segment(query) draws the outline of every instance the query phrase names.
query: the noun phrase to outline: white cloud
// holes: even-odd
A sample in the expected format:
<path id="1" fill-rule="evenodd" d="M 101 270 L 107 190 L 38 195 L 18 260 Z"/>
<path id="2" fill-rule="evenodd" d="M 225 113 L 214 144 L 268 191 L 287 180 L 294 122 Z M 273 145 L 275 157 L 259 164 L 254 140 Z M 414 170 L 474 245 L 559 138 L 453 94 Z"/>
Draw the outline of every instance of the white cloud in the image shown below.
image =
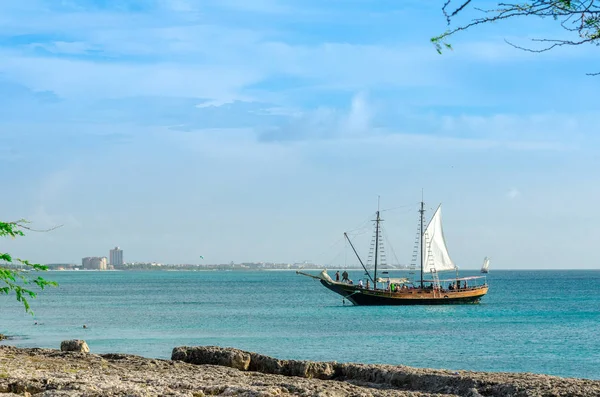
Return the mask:
<path id="1" fill-rule="evenodd" d="M 188 15 L 184 13 L 164 14 L 154 11 L 138 14 L 134 20 L 125 13 L 110 11 L 53 12 L 46 9 L 42 17 L 20 15 L 27 22 L 21 34 L 36 34 L 38 41 L 1 53 L 3 60 L 0 72 L 9 78 L 32 88 L 40 87 L 67 96 L 118 97 L 124 95 L 198 95 L 208 99 L 221 101 L 244 98 L 241 91 L 248 86 L 267 79 L 274 74 L 300 76 L 311 80 L 310 85 L 355 91 L 367 90 L 373 87 L 393 87 L 443 84 L 444 80 L 435 71 L 441 61 L 428 46 L 361 44 L 328 42 L 311 44 L 290 44 L 277 39 L 285 37 L 268 25 L 251 29 L 224 23 L 218 14 Z M 56 55 L 85 55 L 84 59 L 70 60 L 33 54 L 32 49 L 42 48 Z M 251 8 L 277 10 L 272 1 L 252 3 Z M 166 3 L 168 9 L 181 9 L 181 1 Z M 251 7 L 247 3 L 234 1 L 230 5 L 234 7 Z M 18 34 L 9 28 L 6 34 Z"/>
<path id="2" fill-rule="evenodd" d="M 40 91 L 52 91 L 63 97 L 72 98 L 105 98 L 129 96 L 170 96 L 238 99 L 237 92 L 246 85 L 259 81 L 262 76 L 256 72 L 242 67 L 222 68 L 217 66 L 193 65 L 180 65 L 168 63 L 161 63 L 140 65 L 132 63 L 119 64 L 72 60 L 13 56 L 5 56 L 0 67 L 0 73 L 17 81 L 22 82 L 31 88 Z"/>
<path id="3" fill-rule="evenodd" d="M 197 108 L 218 107 L 229 104 L 232 104 L 236 101 L 232 100 L 209 100 L 211 101 L 207 101 L 197 104 L 196 107 Z"/>
<path id="4" fill-rule="evenodd" d="M 323 107 L 299 113 L 290 113 L 289 121 L 264 131 L 259 135 L 259 139 L 266 141 L 294 141 L 312 139 L 337 139 L 360 138 L 377 132 L 377 129 L 372 127 L 371 122 L 373 115 L 373 109 L 367 100 L 366 94 L 359 92 L 352 97 L 349 109 L 345 110 Z"/>
<path id="5" fill-rule="evenodd" d="M 590 143 L 591 138 L 586 132 L 594 129 L 596 123 L 594 114 L 583 113 L 575 114 L 564 114 L 549 112 L 537 114 L 501 114 L 473 115 L 465 114 L 454 116 L 447 115 L 443 116 L 433 115 L 417 116 L 414 121 L 422 126 L 422 129 L 436 134 L 468 139 L 496 142 L 516 150 L 573 150 L 580 149 Z"/>
<path id="6" fill-rule="evenodd" d="M 205 34 L 199 32 L 194 39 L 171 38 L 162 44 L 147 37 L 128 42 L 117 34 L 110 42 L 58 42 L 42 45 L 54 51 L 67 54 L 90 50 L 106 52 L 109 60 L 72 60 L 33 56 L 24 56 L 13 51 L 4 53 L 0 71 L 8 78 L 38 90 L 50 90 L 66 96 L 116 97 L 126 95 L 194 95 L 221 100 L 243 98 L 242 91 L 248 86 L 267 79 L 275 73 L 309 79 L 307 85 L 321 88 L 359 91 L 373 88 L 446 84 L 434 72 L 434 68 L 423 59 L 415 56 L 415 51 L 408 51 L 404 48 L 391 48 L 333 43 L 311 47 L 292 46 L 281 43 L 259 43 L 250 41 L 241 33 L 228 39 L 219 37 L 213 45 L 209 44 Z M 119 60 L 118 53 L 156 55 L 157 60 L 141 62 Z M 175 57 L 182 62 L 166 61 L 169 57 Z M 221 35 L 217 29 L 214 36 Z M 111 52 L 116 55 L 111 60 Z"/>
<path id="7" fill-rule="evenodd" d="M 401 128 L 395 125 L 395 118 L 384 124 L 377 116 L 385 118 L 387 114 L 381 114 L 381 109 L 368 100 L 363 92 L 353 95 L 349 109 L 340 109 L 324 107 L 300 113 L 290 113 L 289 121 L 261 133 L 258 138 L 267 141 L 288 141 L 334 139 L 379 140 L 401 141 L 419 145 L 423 144 L 442 143 L 456 148 L 461 147 L 468 150 L 481 150 L 498 149 L 512 151 L 539 151 L 543 152 L 576 151 L 584 150 L 591 142 L 590 137 L 584 133 L 593 129 L 596 123 L 595 114 L 562 114 L 554 113 L 522 115 L 518 114 L 462 115 L 453 116 L 447 115 L 413 113 L 405 111 L 401 113 Z"/>
<path id="8" fill-rule="evenodd" d="M 369 130 L 372 117 L 372 111 L 367 101 L 366 95 L 362 93 L 357 93 L 352 99 L 351 107 L 348 115 L 342 124 L 345 134 L 350 134 L 354 135 L 359 134 L 363 134 Z"/>

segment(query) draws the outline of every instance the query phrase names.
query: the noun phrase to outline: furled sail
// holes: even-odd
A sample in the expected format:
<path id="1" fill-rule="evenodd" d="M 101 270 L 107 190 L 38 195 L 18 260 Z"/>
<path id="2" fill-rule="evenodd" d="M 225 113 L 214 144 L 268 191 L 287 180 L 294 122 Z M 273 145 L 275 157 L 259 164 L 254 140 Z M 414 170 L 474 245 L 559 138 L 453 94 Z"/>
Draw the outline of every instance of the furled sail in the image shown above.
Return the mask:
<path id="1" fill-rule="evenodd" d="M 431 220 L 425 230 L 423 237 L 422 251 L 423 259 L 423 270 L 424 274 L 428 274 L 432 272 L 439 272 L 455 270 L 456 268 L 449 255 L 444 236 L 442 227 L 441 212 L 441 204 L 435 212 Z"/>

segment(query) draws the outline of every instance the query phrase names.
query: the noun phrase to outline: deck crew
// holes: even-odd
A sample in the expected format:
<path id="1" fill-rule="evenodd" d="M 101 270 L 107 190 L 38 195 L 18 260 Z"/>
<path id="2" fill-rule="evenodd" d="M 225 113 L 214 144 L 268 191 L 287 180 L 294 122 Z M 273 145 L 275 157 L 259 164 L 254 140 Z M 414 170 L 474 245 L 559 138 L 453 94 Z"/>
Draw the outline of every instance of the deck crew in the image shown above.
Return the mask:
<path id="1" fill-rule="evenodd" d="M 344 271 L 342 274 L 342 281 L 344 281 L 348 282 L 349 280 L 347 271 Z"/>

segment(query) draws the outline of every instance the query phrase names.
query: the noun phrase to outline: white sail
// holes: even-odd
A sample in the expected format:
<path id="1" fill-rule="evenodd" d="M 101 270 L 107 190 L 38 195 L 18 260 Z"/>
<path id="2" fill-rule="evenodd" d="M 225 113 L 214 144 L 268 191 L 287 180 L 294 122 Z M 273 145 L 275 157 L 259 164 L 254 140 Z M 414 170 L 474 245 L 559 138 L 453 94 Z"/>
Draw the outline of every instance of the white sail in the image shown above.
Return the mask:
<path id="1" fill-rule="evenodd" d="M 482 273 L 487 273 L 488 271 L 490 261 L 488 257 L 485 257 L 484 260 L 481 270 Z"/>
<path id="2" fill-rule="evenodd" d="M 441 212 L 441 204 L 437 209 L 425 230 L 423 237 L 422 251 L 423 259 L 423 269 L 424 275 L 434 272 L 439 272 L 455 270 L 456 268 L 449 255 L 444 236 L 442 227 Z"/>

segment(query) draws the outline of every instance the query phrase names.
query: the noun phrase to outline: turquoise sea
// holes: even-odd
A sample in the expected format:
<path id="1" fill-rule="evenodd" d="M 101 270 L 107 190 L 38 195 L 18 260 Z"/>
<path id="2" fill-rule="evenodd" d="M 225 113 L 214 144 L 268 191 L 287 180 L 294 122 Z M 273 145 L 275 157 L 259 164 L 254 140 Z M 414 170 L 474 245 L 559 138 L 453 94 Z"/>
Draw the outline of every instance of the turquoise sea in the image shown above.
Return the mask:
<path id="1" fill-rule="evenodd" d="M 212 345 L 229 346 L 288 359 L 331 360 L 353 362 L 402 364 L 419 367 L 497 371 L 536 372 L 563 376 L 600 379 L 600 271 L 492 271 L 488 276 L 490 291 L 480 304 L 452 306 L 365 307 L 343 305 L 341 297 L 325 289 L 318 281 L 297 275 L 292 271 L 220 272 L 49 272 L 45 276 L 60 283 L 60 287 L 43 291 L 32 303 L 35 316 L 25 314 L 13 296 L 0 296 L 0 333 L 17 336 L 9 344 L 25 347 L 58 347 L 63 339 L 86 339 L 93 353 L 120 352 L 160 358 L 169 358 L 173 347 L 183 345 Z M 359 279 L 361 272 L 350 272 L 350 278 Z"/>

